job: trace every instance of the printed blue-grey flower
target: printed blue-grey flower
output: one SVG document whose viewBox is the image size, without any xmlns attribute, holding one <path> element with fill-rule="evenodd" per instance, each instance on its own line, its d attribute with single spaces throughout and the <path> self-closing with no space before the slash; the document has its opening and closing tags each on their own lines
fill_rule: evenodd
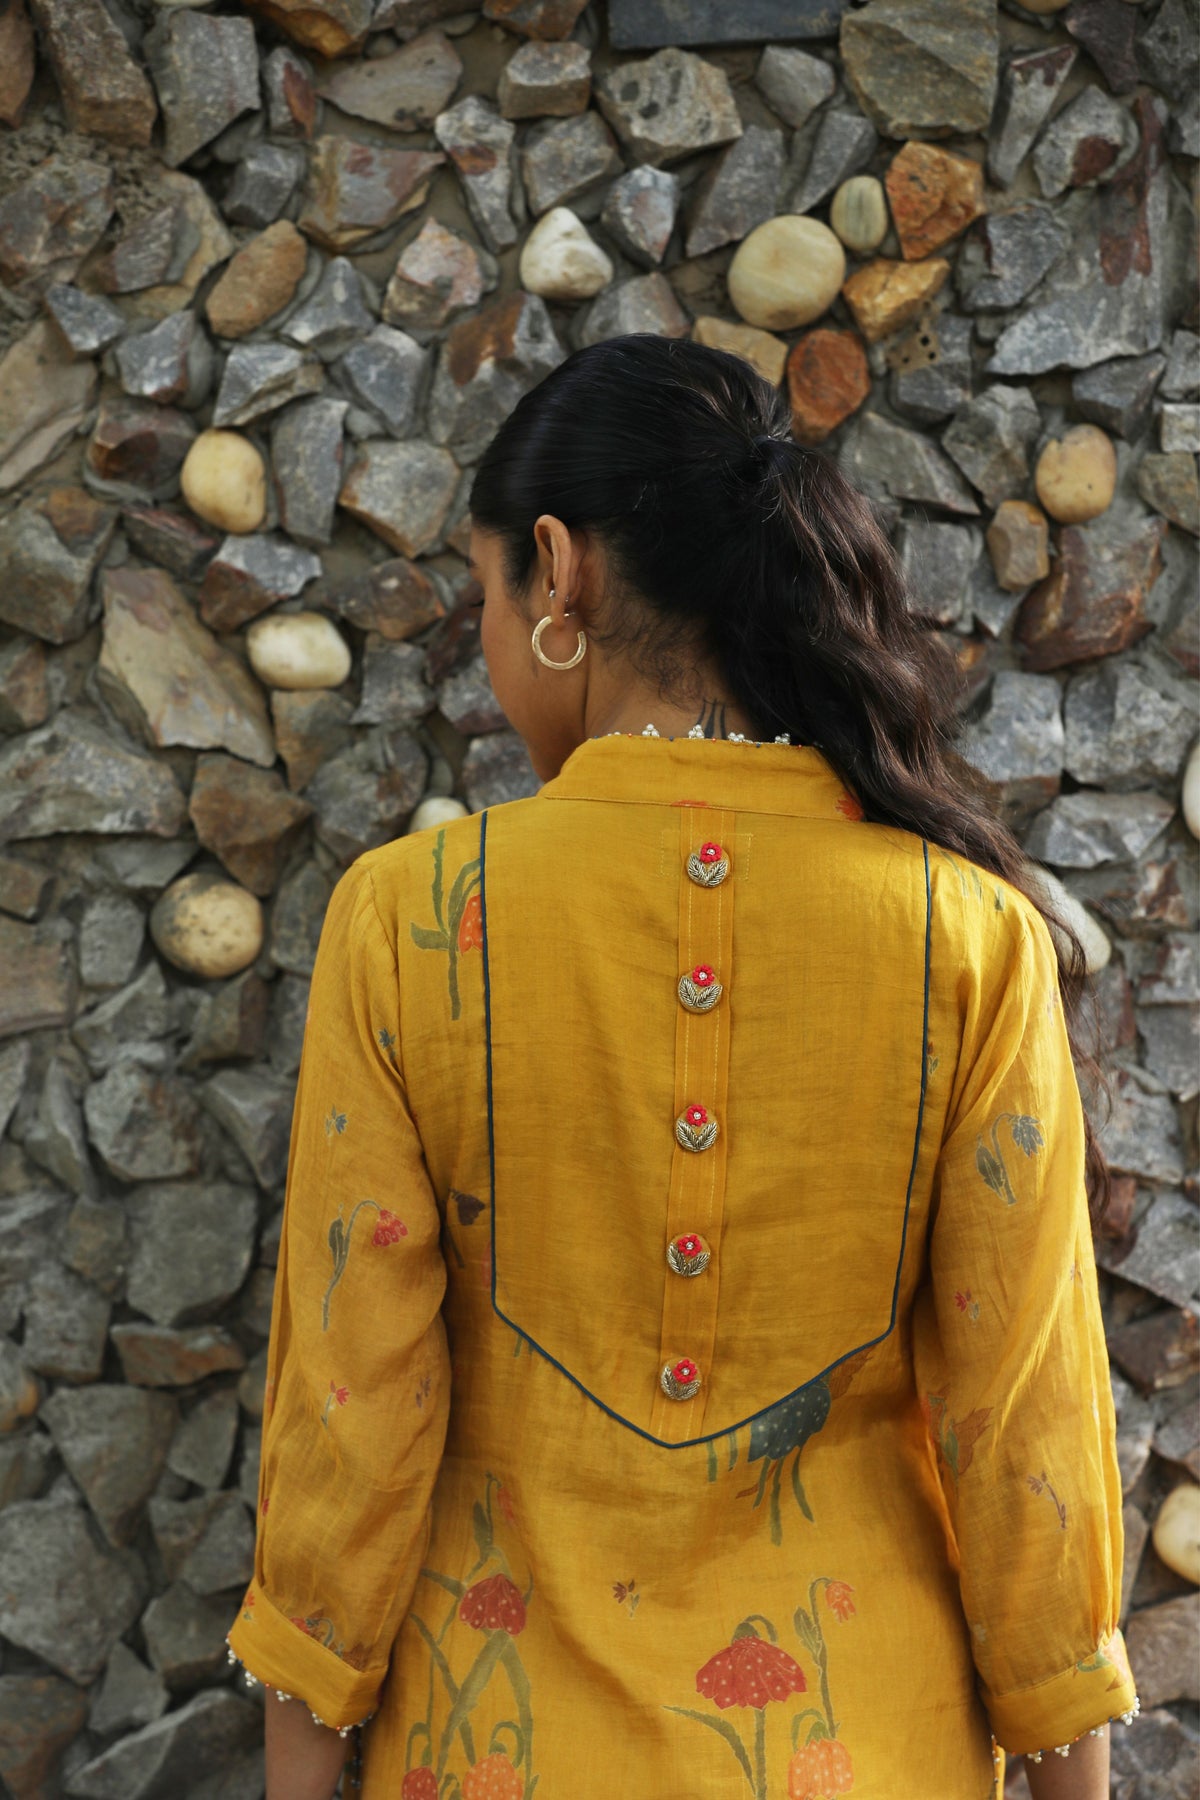
<svg viewBox="0 0 1200 1800">
<path fill-rule="evenodd" d="M 749 1459 L 753 1461 L 765 1457 L 772 1461 L 781 1459 L 791 1451 L 800 1448 L 824 1426 L 830 1409 L 832 1397 L 825 1377 L 820 1377 L 754 1420 L 751 1425 Z"/>
<path fill-rule="evenodd" d="M 1044 1140 L 1040 1127 L 1040 1121 L 1028 1115 L 1018 1115 L 1012 1122 L 1011 1130 L 1014 1143 L 1028 1156 L 1032 1156 L 1043 1147 Z"/>
</svg>

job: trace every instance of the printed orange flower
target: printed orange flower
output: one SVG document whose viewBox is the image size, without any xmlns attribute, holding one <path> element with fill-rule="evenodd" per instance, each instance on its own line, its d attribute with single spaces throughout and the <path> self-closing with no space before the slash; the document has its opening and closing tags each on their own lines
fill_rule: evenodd
<svg viewBox="0 0 1200 1800">
<path fill-rule="evenodd" d="M 465 953 L 472 949 L 481 949 L 483 945 L 483 928 L 482 899 L 478 893 L 473 893 L 466 901 L 459 924 L 457 942 L 459 953 Z"/>
<path fill-rule="evenodd" d="M 853 1770 L 850 1756 L 844 1745 L 834 1739 L 819 1739 L 796 1750 L 789 1763 L 788 1778 L 788 1800 L 827 1800 L 849 1793 L 853 1786 Z"/>
<path fill-rule="evenodd" d="M 312 1623 L 309 1619 L 302 1617 L 292 1617 L 290 1623 L 306 1635 L 313 1635 L 313 1630 Z"/>
<path fill-rule="evenodd" d="M 421 1767 L 407 1772 L 403 1779 L 401 1787 L 401 1800 L 438 1800 L 438 1786 L 436 1776 L 431 1768 Z"/>
<path fill-rule="evenodd" d="M 496 1492 L 496 1500 L 507 1523 L 511 1526 L 516 1523 L 516 1513 L 514 1503 L 510 1492 L 506 1487 L 500 1486 Z"/>
<path fill-rule="evenodd" d="M 506 1754 L 497 1750 L 467 1771 L 462 1781 L 463 1800 L 521 1800 L 524 1793 L 524 1782 Z"/>
<path fill-rule="evenodd" d="M 396 1242 L 408 1235 L 408 1227 L 398 1216 L 384 1208 L 380 1208 L 377 1222 L 372 1238 L 372 1244 L 377 1247 L 382 1247 Z"/>
<path fill-rule="evenodd" d="M 331 1379 L 330 1388 L 330 1394 L 335 1402 L 340 1407 L 346 1406 L 350 1396 L 349 1387 L 336 1385 Z"/>
<path fill-rule="evenodd" d="M 844 1621 L 855 1614 L 856 1608 L 851 1596 L 854 1590 L 851 1585 L 841 1581 L 828 1581 L 825 1591 L 826 1603 L 840 1621 Z"/>
<path fill-rule="evenodd" d="M 864 815 L 862 806 L 858 798 L 845 789 L 835 802 L 836 810 L 848 819 L 861 820 Z"/>
<path fill-rule="evenodd" d="M 514 1638 L 526 1625 L 526 1610 L 521 1594 L 512 1581 L 505 1574 L 497 1574 L 476 1583 L 467 1590 L 460 1604 L 459 1617 L 475 1630 L 503 1630 Z"/>
<path fill-rule="evenodd" d="M 748 1636 L 734 1641 L 710 1659 L 696 1675 L 697 1691 L 724 1710 L 736 1705 L 761 1709 L 774 1700 L 782 1701 L 791 1693 L 803 1693 L 807 1685 L 803 1672 L 796 1661 L 784 1650 L 755 1636 Z"/>
</svg>

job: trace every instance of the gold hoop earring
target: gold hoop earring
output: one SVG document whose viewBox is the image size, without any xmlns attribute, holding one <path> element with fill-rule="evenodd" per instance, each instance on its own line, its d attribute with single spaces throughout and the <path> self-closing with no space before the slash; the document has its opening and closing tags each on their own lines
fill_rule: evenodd
<svg viewBox="0 0 1200 1800">
<path fill-rule="evenodd" d="M 578 633 L 578 647 L 572 658 L 566 661 L 555 661 L 546 656 L 541 647 L 541 639 L 544 628 L 552 622 L 552 615 L 545 615 L 535 628 L 532 635 L 532 648 L 537 659 L 546 667 L 554 670 L 563 671 L 576 667 L 583 659 L 587 649 L 587 637 L 581 629 Z"/>
</svg>

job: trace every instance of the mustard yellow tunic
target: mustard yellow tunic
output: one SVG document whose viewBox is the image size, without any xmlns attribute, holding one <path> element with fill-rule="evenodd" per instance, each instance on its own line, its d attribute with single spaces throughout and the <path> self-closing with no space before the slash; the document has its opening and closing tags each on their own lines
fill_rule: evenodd
<svg viewBox="0 0 1200 1800">
<path fill-rule="evenodd" d="M 387 846 L 359 860 L 337 887 L 320 944 L 301 1070 L 269 1355 L 255 1578 L 229 1636 L 246 1669 L 339 1728 L 361 1721 L 364 1800 L 799 1800 L 988 1800 L 1007 1752 L 1053 1750 L 1136 1705 L 1118 1625 L 1122 1543 L 1114 1422 L 1083 1181 L 1082 1114 L 1045 923 L 1012 886 L 914 836 L 872 824 L 814 748 L 617 736 L 585 742 L 539 795 Z"/>
</svg>

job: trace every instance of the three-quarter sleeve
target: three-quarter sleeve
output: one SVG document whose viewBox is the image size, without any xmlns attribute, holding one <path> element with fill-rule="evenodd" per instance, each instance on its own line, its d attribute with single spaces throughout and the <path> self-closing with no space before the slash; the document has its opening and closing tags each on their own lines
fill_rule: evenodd
<svg viewBox="0 0 1200 1800">
<path fill-rule="evenodd" d="M 915 1370 L 953 1533 L 960 1587 L 981 1693 L 997 1743 L 1014 1754 L 1053 1751 L 1137 1708 L 1119 1623 L 1123 1535 L 1114 1415 L 1086 1195 L 1083 1111 L 1061 1003 L 1053 944 L 1044 921 L 1030 906 L 1012 904 L 994 922 L 998 949 L 978 975 L 935 1177 L 927 1282 L 914 1314 Z"/>
<path fill-rule="evenodd" d="M 290 1161 L 268 1353 L 254 1578 L 228 1637 L 231 1651 L 258 1681 L 304 1701 L 321 1722 L 342 1730 L 371 1715 L 416 1581 L 428 1534 L 431 1495 L 442 1455 L 449 1400 L 449 1364 L 440 1310 L 445 1284 L 438 1212 L 406 1094 L 395 955 L 376 910 L 369 864 L 359 863 L 340 881 L 328 909 L 315 967 L 292 1130 Z"/>
</svg>

